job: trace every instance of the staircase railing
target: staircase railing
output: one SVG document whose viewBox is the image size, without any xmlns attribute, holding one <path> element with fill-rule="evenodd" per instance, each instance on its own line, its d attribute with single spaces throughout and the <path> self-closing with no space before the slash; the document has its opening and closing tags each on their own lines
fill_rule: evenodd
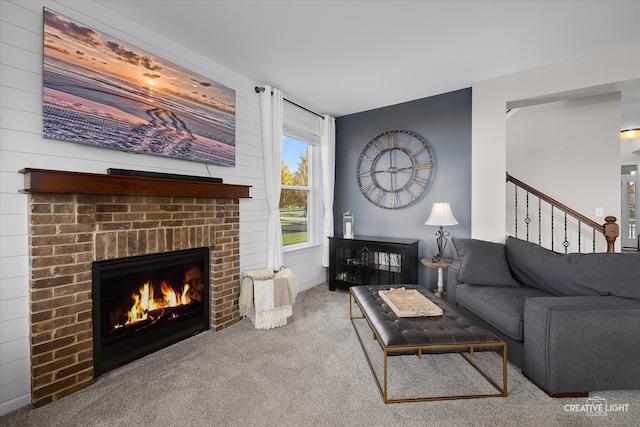
<svg viewBox="0 0 640 427">
<path fill-rule="evenodd" d="M 506 182 L 514 184 L 513 201 L 514 236 L 519 238 L 518 231 L 519 222 L 524 223 L 526 234 L 526 240 L 530 242 L 530 234 L 535 234 L 536 228 L 538 235 L 538 244 L 542 246 L 543 235 L 550 238 L 550 249 L 555 250 L 555 240 L 562 240 L 561 244 L 564 248 L 564 252 L 568 253 L 571 245 L 570 240 L 577 238 L 577 251 L 572 252 L 581 252 L 586 240 L 590 240 L 592 244 L 592 251 L 596 253 L 596 236 L 602 234 L 606 242 L 606 252 L 615 252 L 615 242 L 619 234 L 619 227 L 615 216 L 605 216 L 605 224 L 600 224 L 583 215 L 561 203 L 542 192 L 506 173 Z M 533 203 L 537 200 L 537 225 L 530 215 L 531 195 L 534 199 Z M 549 222 L 550 232 L 543 233 L 544 220 Z M 524 194 L 525 198 L 525 207 L 519 206 L 519 198 Z M 557 230 L 557 221 L 562 221 L 563 230 Z M 585 236 L 590 230 L 591 236 Z M 525 217 L 519 219 L 520 214 Z"/>
</svg>

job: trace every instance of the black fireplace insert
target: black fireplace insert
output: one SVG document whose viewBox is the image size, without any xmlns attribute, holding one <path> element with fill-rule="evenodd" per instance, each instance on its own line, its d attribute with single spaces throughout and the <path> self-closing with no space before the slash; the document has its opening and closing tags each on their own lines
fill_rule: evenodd
<svg viewBox="0 0 640 427">
<path fill-rule="evenodd" d="M 94 262 L 92 272 L 93 298 L 94 369 L 95 378 L 103 373 L 196 334 L 209 328 L 209 248 L 199 248 L 171 252 Z"/>
</svg>

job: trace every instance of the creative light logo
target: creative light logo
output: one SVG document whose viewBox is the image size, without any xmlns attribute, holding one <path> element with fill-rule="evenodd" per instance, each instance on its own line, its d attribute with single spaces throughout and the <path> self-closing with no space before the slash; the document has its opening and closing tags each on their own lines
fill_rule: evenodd
<svg viewBox="0 0 640 427">
<path fill-rule="evenodd" d="M 606 416 L 611 412 L 627 412 L 629 408 L 629 404 L 609 404 L 606 398 L 595 396 L 591 398 L 587 398 L 585 404 L 565 404 L 563 408 L 567 412 L 577 412 L 586 414 L 588 416 Z"/>
</svg>

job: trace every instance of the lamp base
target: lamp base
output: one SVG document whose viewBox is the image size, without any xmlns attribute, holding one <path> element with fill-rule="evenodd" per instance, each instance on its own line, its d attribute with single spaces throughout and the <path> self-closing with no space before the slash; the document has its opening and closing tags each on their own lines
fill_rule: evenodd
<svg viewBox="0 0 640 427">
<path fill-rule="evenodd" d="M 433 263 L 439 262 L 452 263 L 453 259 L 444 257 L 444 251 L 446 247 L 448 241 L 447 236 L 450 235 L 448 231 L 445 231 L 443 226 L 439 226 L 439 230 L 437 230 L 435 234 L 437 237 L 436 241 L 438 250 L 437 255 L 432 258 Z"/>
</svg>

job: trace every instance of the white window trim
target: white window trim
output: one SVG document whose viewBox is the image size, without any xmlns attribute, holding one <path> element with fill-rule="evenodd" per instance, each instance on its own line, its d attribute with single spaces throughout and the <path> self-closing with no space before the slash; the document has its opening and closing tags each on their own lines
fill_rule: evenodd
<svg viewBox="0 0 640 427">
<path fill-rule="evenodd" d="M 321 177 L 322 169 L 320 163 L 321 159 L 320 150 L 321 133 L 320 124 L 317 116 L 295 106 L 285 102 L 283 118 L 283 135 L 308 143 L 308 150 L 309 182 L 305 190 L 308 190 L 308 204 L 307 223 L 308 241 L 300 243 L 283 246 L 283 254 L 322 246 L 322 227 L 323 217 L 322 182 Z"/>
<path fill-rule="evenodd" d="M 288 132 L 292 127 L 288 126 L 282 137 L 289 137 L 307 143 L 308 148 L 307 153 L 308 181 L 307 186 L 295 186 L 281 185 L 281 190 L 300 190 L 308 192 L 307 201 L 307 236 L 308 240 L 305 242 L 287 245 L 283 245 L 283 252 L 291 252 L 316 246 L 319 244 L 315 231 L 317 221 L 315 209 L 316 205 L 316 192 L 314 188 L 314 177 L 317 166 L 313 163 L 316 157 L 315 152 L 317 146 L 299 135 L 303 134 L 293 135 Z"/>
</svg>

